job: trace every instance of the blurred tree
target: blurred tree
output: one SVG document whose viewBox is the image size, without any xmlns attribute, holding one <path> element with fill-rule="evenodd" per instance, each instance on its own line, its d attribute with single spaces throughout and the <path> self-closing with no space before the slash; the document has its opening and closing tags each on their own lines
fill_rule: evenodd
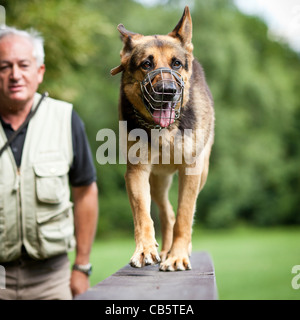
<svg viewBox="0 0 300 320">
<path fill-rule="evenodd" d="M 60 98 L 67 100 L 74 100 L 82 92 L 81 88 L 82 84 L 80 74 L 89 64 L 90 57 L 97 51 L 97 44 L 94 40 L 95 35 L 102 34 L 111 34 L 113 29 L 105 17 L 101 12 L 95 12 L 85 4 L 84 0 L 21 0 L 11 1 L 5 0 L 0 2 L 6 9 L 7 19 L 6 23 L 19 28 L 28 29 L 33 28 L 40 32 L 45 39 L 45 61 L 47 68 L 45 82 L 41 85 L 41 89 L 47 89 L 51 95 Z"/>
<path fill-rule="evenodd" d="M 300 222 L 299 209 L 299 173 L 299 140 L 300 136 L 299 125 L 299 85 L 300 65 L 299 56 L 284 45 L 268 40 L 266 25 L 257 18 L 244 16 L 233 7 L 231 1 L 217 1 L 210 1 L 210 7 L 202 2 L 195 2 L 193 14 L 195 54 L 203 64 L 215 99 L 216 119 L 216 139 L 208 183 L 198 201 L 198 209 L 209 225 L 214 226 L 230 225 L 238 219 L 245 218 L 259 224 L 271 224 Z"/>
</svg>

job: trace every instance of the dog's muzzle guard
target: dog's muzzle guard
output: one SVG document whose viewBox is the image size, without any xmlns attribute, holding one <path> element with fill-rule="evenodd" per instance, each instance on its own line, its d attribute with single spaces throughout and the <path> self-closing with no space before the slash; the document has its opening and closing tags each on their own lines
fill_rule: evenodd
<svg viewBox="0 0 300 320">
<path fill-rule="evenodd" d="M 174 70 L 167 68 L 158 68 L 158 69 L 151 71 L 147 74 L 142 82 L 140 82 L 143 98 L 145 106 L 155 122 L 155 127 L 160 129 L 169 127 L 173 123 L 180 117 L 180 113 L 183 101 L 184 86 L 184 82 L 181 74 Z M 155 77 L 157 81 L 155 83 Z"/>
</svg>

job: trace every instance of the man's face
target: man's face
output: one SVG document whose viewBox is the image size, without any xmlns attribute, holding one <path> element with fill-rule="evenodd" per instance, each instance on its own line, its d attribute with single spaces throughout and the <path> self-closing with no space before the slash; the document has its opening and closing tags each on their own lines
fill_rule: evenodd
<svg viewBox="0 0 300 320">
<path fill-rule="evenodd" d="M 8 35 L 0 40 L 0 103 L 2 103 L 10 108 L 19 107 L 26 104 L 33 99 L 34 94 L 37 90 L 39 85 L 43 80 L 43 76 L 45 71 L 45 65 L 38 67 L 35 57 L 33 55 L 33 46 L 29 39 L 20 36 L 12 35 Z"/>
</svg>

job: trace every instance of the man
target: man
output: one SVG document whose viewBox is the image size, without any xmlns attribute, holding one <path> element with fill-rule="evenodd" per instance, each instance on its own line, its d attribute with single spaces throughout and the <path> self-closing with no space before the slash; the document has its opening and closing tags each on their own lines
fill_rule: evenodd
<svg viewBox="0 0 300 320">
<path fill-rule="evenodd" d="M 9 145 L 0 152 L 0 264 L 5 268 L 6 278 L 6 289 L 0 290 L 0 299 L 70 299 L 74 296 L 85 291 L 89 286 L 88 276 L 90 272 L 89 256 L 96 229 L 98 213 L 98 195 L 95 170 L 82 122 L 70 104 L 39 95 L 37 91 L 39 85 L 43 80 L 45 70 L 43 40 L 36 32 L 27 32 L 8 27 L 0 30 L 0 149 L 19 130 Z M 76 257 L 71 276 L 67 252 L 75 246 L 76 238 Z M 74 216 L 70 199 L 69 182 L 72 187 L 72 196 L 74 204 Z"/>
</svg>

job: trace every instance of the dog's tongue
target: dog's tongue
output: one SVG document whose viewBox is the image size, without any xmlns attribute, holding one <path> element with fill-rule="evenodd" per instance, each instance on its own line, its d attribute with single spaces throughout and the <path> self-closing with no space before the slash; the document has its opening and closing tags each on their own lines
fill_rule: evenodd
<svg viewBox="0 0 300 320">
<path fill-rule="evenodd" d="M 155 123 L 160 125 L 162 127 L 167 127 L 175 121 L 175 112 L 173 108 L 169 105 L 168 106 L 166 109 L 159 110 L 155 110 L 152 115 Z"/>
</svg>

